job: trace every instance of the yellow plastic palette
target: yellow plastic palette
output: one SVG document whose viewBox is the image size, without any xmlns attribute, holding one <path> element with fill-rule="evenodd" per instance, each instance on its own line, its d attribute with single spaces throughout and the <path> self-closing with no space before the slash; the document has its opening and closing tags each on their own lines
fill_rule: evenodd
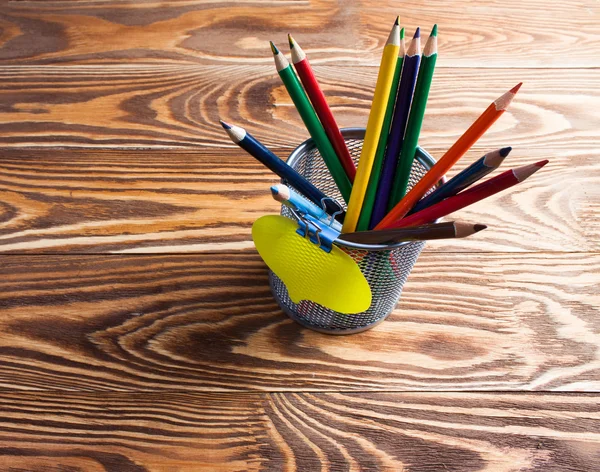
<svg viewBox="0 0 600 472">
<path fill-rule="evenodd" d="M 359 313 L 368 309 L 371 303 L 371 290 L 365 278 L 352 258 L 334 245 L 331 252 L 327 253 L 316 245 L 296 232 L 298 225 L 293 220 L 277 215 L 268 215 L 260 218 L 253 225 L 252 234 L 255 245 L 260 255 L 269 268 L 283 281 L 293 302 L 298 303 L 302 300 L 309 300 L 340 313 L 349 314 Z"/>
</svg>

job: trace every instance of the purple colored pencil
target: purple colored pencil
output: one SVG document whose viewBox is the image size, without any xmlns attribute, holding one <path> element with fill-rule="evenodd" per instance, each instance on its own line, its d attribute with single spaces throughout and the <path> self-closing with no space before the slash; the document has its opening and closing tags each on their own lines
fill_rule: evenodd
<svg viewBox="0 0 600 472">
<path fill-rule="evenodd" d="M 388 139 L 387 147 L 370 223 L 369 229 L 375 227 L 386 215 L 392 185 L 402 145 L 419 68 L 421 58 L 420 35 L 420 29 L 417 27 L 404 59 L 399 88 L 396 100 L 395 109 Z"/>
</svg>

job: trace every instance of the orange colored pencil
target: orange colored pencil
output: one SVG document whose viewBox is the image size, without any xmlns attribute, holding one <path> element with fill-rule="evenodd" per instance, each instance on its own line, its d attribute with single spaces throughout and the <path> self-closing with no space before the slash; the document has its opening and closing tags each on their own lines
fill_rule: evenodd
<svg viewBox="0 0 600 472">
<path fill-rule="evenodd" d="M 378 230 L 389 227 L 391 223 L 403 218 L 431 187 L 435 185 L 439 180 L 470 148 L 491 126 L 504 112 L 523 83 L 519 83 L 514 87 L 493 102 L 443 156 L 385 217 L 374 229 Z"/>
</svg>

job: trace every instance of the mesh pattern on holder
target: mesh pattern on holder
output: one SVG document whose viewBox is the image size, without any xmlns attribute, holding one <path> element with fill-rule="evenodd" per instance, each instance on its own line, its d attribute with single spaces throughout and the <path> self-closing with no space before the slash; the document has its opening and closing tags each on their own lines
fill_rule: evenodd
<svg viewBox="0 0 600 472">
<path fill-rule="evenodd" d="M 425 244 L 424 242 L 407 242 L 388 250 L 374 250 L 353 248 L 338 242 L 334 243 L 352 257 L 365 277 L 372 291 L 372 303 L 368 310 L 358 314 L 351 315 L 341 314 L 310 301 L 304 300 L 296 304 L 291 301 L 285 285 L 273 272 L 269 271 L 269 280 L 274 297 L 284 312 L 291 318 L 310 329 L 331 334 L 351 334 L 369 329 L 385 319 L 394 309 L 400 298 L 403 286 Z M 289 164 L 326 194 L 343 203 L 341 196 L 321 156 L 311 140 L 308 140 L 292 152 L 288 160 Z M 364 129 L 349 128 L 341 130 L 353 160 L 357 162 L 361 152 Z M 435 161 L 421 149 L 413 162 L 409 183 L 409 189 L 424 175 Z M 293 215 L 286 206 L 282 206 L 281 215 L 294 219 Z"/>
</svg>

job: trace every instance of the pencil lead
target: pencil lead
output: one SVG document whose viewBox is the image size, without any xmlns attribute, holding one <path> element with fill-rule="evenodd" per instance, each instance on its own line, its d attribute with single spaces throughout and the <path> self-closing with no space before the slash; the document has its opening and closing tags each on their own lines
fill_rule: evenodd
<svg viewBox="0 0 600 472">
<path fill-rule="evenodd" d="M 271 186 L 270 189 L 272 193 L 273 197 L 274 196 L 279 194 L 279 188 L 278 190 L 277 186 Z"/>
<path fill-rule="evenodd" d="M 513 94 L 516 94 L 521 87 L 523 83 L 524 82 L 520 82 L 514 87 L 509 91 Z"/>
<path fill-rule="evenodd" d="M 231 125 L 227 123 L 222 120 L 218 120 L 220 121 L 220 123 L 224 129 L 228 130 L 232 128 L 232 126 Z"/>
<path fill-rule="evenodd" d="M 499 153 L 503 158 L 508 156 L 512 149 L 512 147 L 506 147 L 499 150 Z"/>
<path fill-rule="evenodd" d="M 279 54 L 279 50 L 278 49 L 271 40 L 270 43 L 270 44 L 272 52 L 275 55 Z"/>
<path fill-rule="evenodd" d="M 477 232 L 481 231 L 487 228 L 487 225 L 479 224 L 475 224 L 474 227 L 474 231 Z"/>
<path fill-rule="evenodd" d="M 401 40 L 405 38 L 405 29 L 406 28 L 402 27 L 400 33 L 400 38 Z"/>
<path fill-rule="evenodd" d="M 544 166 L 549 163 L 549 160 L 541 160 L 543 161 L 536 162 L 534 165 L 540 168 Z"/>
<path fill-rule="evenodd" d="M 395 23 L 395 25 L 399 25 L 399 16 L 397 16 Z"/>
<path fill-rule="evenodd" d="M 414 34 L 413 39 L 418 38 L 420 38 L 420 27 L 417 27 L 417 28 Z"/>
<path fill-rule="evenodd" d="M 291 34 L 288 34 L 288 40 L 290 48 L 291 49 L 293 49 L 295 45 L 295 42 Z"/>
<path fill-rule="evenodd" d="M 430 36 L 437 37 L 437 24 L 434 24 L 433 28 L 431 32 Z"/>
</svg>

